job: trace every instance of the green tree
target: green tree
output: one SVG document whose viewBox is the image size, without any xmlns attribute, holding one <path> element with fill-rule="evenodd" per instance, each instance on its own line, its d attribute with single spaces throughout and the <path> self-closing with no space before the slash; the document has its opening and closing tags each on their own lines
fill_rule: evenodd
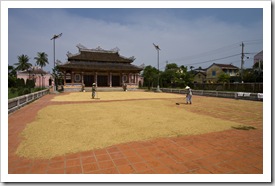
<svg viewBox="0 0 275 186">
<path fill-rule="evenodd" d="M 193 84 L 194 76 L 194 71 L 192 71 L 188 72 L 188 71 L 187 67 L 186 67 L 182 65 L 181 67 L 180 65 L 181 73 L 181 77 L 183 80 L 181 87 L 190 86 Z"/>
<path fill-rule="evenodd" d="M 191 73 L 187 72 L 187 67 L 183 66 L 178 67 L 178 65 L 174 63 L 172 63 L 167 65 L 164 72 L 163 72 L 161 77 L 162 81 L 164 87 L 186 87 L 184 86 L 188 85 L 190 86 L 192 82 L 192 77 L 193 77 Z"/>
<path fill-rule="evenodd" d="M 254 82 L 255 78 L 255 74 L 253 69 L 251 68 L 247 68 L 249 69 L 244 69 L 243 72 L 243 81 L 246 82 Z"/>
<path fill-rule="evenodd" d="M 37 57 L 33 58 L 36 60 L 36 64 L 41 67 L 43 73 L 43 67 L 47 65 L 46 64 L 50 63 L 48 61 L 48 55 L 44 52 L 38 52 L 37 55 Z M 43 79 L 44 74 L 40 74 L 42 75 L 42 88 L 44 88 L 44 77 Z"/>
<path fill-rule="evenodd" d="M 28 88 L 30 90 L 34 88 L 35 86 L 34 80 L 30 79 L 27 79 L 26 82 L 26 88 Z"/>
<path fill-rule="evenodd" d="M 175 87 L 177 82 L 178 82 L 179 78 L 178 74 L 177 73 L 178 69 L 179 69 L 177 64 L 173 63 L 169 63 L 171 64 L 167 64 L 165 70 L 162 74 L 161 77 L 162 85 L 165 87 Z"/>
<path fill-rule="evenodd" d="M 255 70 L 259 70 L 259 71 L 263 70 L 263 61 L 258 61 L 260 62 L 256 62 L 253 66 L 254 71 Z"/>
<path fill-rule="evenodd" d="M 44 52 L 38 52 L 37 55 L 37 57 L 33 58 L 36 60 L 36 64 L 41 67 L 41 68 L 43 71 L 43 67 L 47 65 L 45 64 L 49 64 L 48 59 L 48 55 Z"/>
<path fill-rule="evenodd" d="M 243 78 L 244 82 L 261 82 L 259 83 L 263 82 L 263 64 L 261 60 L 260 62 L 256 62 L 252 67 L 252 68 L 245 69 L 244 71 Z"/>
<path fill-rule="evenodd" d="M 263 82 L 263 61 L 258 61 L 260 62 L 256 62 L 253 66 L 254 74 L 254 82 Z"/>
<path fill-rule="evenodd" d="M 18 56 L 18 63 L 14 64 L 16 65 L 16 68 L 14 68 L 18 71 L 22 70 L 21 71 L 29 70 L 32 66 L 31 62 L 30 64 L 29 61 L 29 57 L 27 55 L 21 54 L 23 55 Z"/>
<path fill-rule="evenodd" d="M 178 69 L 178 65 L 175 63 L 169 63 L 171 64 L 167 64 L 165 70 L 174 69 L 174 70 Z"/>
<path fill-rule="evenodd" d="M 55 85 L 57 91 L 58 88 L 58 85 L 62 85 L 63 83 L 63 75 L 59 68 L 59 66 L 55 66 L 52 70 L 52 72 L 53 70 L 52 75 L 55 81 Z"/>
<path fill-rule="evenodd" d="M 29 63 L 29 57 L 27 55 L 21 54 L 23 55 L 18 56 L 18 63 L 14 64 L 17 66 L 16 69 L 18 71 L 23 71 L 27 70 L 29 74 L 29 79 L 30 77 L 30 73 L 32 65 L 33 64 Z"/>
<path fill-rule="evenodd" d="M 230 80 L 230 75 L 225 73 L 221 73 L 223 74 L 220 74 L 218 78 L 218 82 L 222 82 L 224 85 L 224 83 L 228 83 Z"/>
<path fill-rule="evenodd" d="M 154 66 L 153 68 L 150 64 L 149 66 L 146 66 L 143 71 L 142 75 L 144 79 L 144 86 L 147 86 L 149 90 L 154 84 L 157 85 L 158 71 Z"/>
<path fill-rule="evenodd" d="M 8 85 L 9 89 L 11 87 L 15 87 L 16 85 L 16 81 L 17 77 L 15 68 L 14 67 L 9 65 L 8 68 Z"/>
<path fill-rule="evenodd" d="M 16 87 L 19 88 L 24 88 L 25 86 L 25 82 L 23 78 L 17 78 L 16 81 Z"/>
</svg>

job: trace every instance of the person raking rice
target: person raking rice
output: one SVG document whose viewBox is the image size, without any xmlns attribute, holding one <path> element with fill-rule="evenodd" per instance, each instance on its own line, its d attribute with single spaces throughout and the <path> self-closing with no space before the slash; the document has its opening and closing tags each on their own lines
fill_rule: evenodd
<svg viewBox="0 0 275 186">
<path fill-rule="evenodd" d="M 186 104 L 190 103 L 191 105 L 192 103 L 192 91 L 190 87 L 188 86 L 187 85 L 185 89 L 187 89 L 186 100 Z"/>
</svg>

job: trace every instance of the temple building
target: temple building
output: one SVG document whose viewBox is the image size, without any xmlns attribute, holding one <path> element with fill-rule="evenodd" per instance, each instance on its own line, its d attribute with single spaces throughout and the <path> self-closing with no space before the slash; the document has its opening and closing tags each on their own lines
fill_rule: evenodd
<svg viewBox="0 0 275 186">
<path fill-rule="evenodd" d="M 110 50 L 105 50 L 99 47 L 95 49 L 88 49 L 80 44 L 76 46 L 79 49 L 79 53 L 75 54 L 67 53 L 68 59 L 66 63 L 59 65 L 58 64 L 59 68 L 64 75 L 64 91 L 77 91 L 81 86 L 90 87 L 95 83 L 97 87 L 122 87 L 124 83 L 130 88 L 136 88 L 142 83 L 142 79 L 139 73 L 144 69 L 141 67 L 139 67 L 132 64 L 135 59 L 134 57 L 124 57 L 119 54 L 119 49 L 117 48 Z"/>
</svg>

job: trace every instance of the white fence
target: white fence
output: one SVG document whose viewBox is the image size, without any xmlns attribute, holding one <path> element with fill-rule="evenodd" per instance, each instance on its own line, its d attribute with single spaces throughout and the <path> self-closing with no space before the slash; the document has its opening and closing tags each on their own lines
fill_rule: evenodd
<svg viewBox="0 0 275 186">
<path fill-rule="evenodd" d="M 10 113 L 18 109 L 35 100 L 38 99 L 43 96 L 47 94 L 49 94 L 49 89 L 45 90 L 44 90 L 21 96 L 15 98 L 9 99 L 8 104 L 8 113 Z"/>
<path fill-rule="evenodd" d="M 263 99 L 263 93 L 258 93 L 240 92 L 234 92 L 216 91 L 198 90 L 192 90 L 193 95 L 208 96 L 216 97 L 231 98 L 249 100 L 253 100 L 262 101 Z M 186 94 L 187 92 L 187 90 L 183 89 L 162 88 L 161 87 L 162 92 L 166 92 L 182 94 Z"/>
</svg>

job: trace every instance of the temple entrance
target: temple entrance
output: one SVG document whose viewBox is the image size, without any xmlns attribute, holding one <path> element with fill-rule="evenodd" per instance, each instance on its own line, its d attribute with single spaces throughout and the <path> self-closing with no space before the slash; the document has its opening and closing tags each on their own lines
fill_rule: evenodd
<svg viewBox="0 0 275 186">
<path fill-rule="evenodd" d="M 102 87 L 106 86 L 104 87 L 108 86 L 108 76 L 100 75 L 98 75 L 97 78 L 97 85 Z"/>
<path fill-rule="evenodd" d="M 92 75 L 84 75 L 84 81 L 85 87 L 91 87 L 94 82 L 94 76 Z"/>
<path fill-rule="evenodd" d="M 49 86 L 52 86 L 52 79 L 49 79 Z"/>
<path fill-rule="evenodd" d="M 112 76 L 112 87 L 115 87 L 120 86 L 120 76 Z"/>
</svg>

